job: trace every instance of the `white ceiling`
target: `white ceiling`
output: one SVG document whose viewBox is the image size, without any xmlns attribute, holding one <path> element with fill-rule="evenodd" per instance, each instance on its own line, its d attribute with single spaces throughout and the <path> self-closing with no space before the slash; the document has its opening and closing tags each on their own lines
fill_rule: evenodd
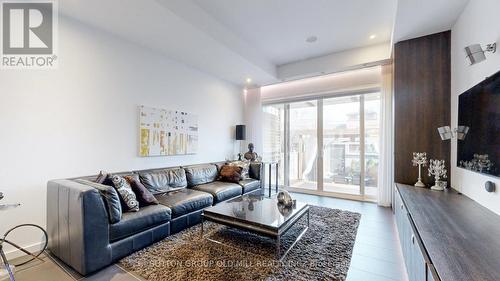
<svg viewBox="0 0 500 281">
<path fill-rule="evenodd" d="M 405 40 L 444 31 L 450 30 L 465 7 L 469 0 L 398 0 L 397 14 L 394 31 L 394 43 Z"/>
<path fill-rule="evenodd" d="M 390 41 L 395 14 L 396 4 L 395 0 L 300 0 L 256 0 L 246 1 L 224 0 L 193 0 L 201 7 L 211 15 L 254 46 L 270 61 L 274 64 L 279 65 L 349 49 L 367 46 Z M 310 36 L 317 36 L 318 40 L 314 43 L 307 43 L 306 38 Z M 373 39 L 368 38 L 373 34 L 377 36 Z"/>
<path fill-rule="evenodd" d="M 219 24 L 189 0 L 146 0 L 142 1 L 128 0 L 86 0 L 84 1 L 59 1 L 59 12 L 68 17 L 73 18 L 88 25 L 105 31 L 154 51 L 161 53 L 172 59 L 235 84 L 242 84 L 248 76 L 257 81 L 264 83 L 276 80 L 276 67 L 256 53 L 247 44 L 243 44 L 240 39 L 232 34 L 223 26 Z"/>
<path fill-rule="evenodd" d="M 379 56 L 370 58 L 371 52 L 364 52 L 363 63 L 349 57 L 345 50 L 368 48 L 376 44 L 384 43 L 389 47 L 389 43 L 450 29 L 469 0 L 141 0 L 87 0 L 83 1 L 67 0 L 58 2 L 61 14 L 161 53 L 170 58 L 238 85 L 244 85 L 247 77 L 251 77 L 255 84 L 262 85 L 278 82 L 287 78 L 277 74 L 281 68 L 293 66 L 294 76 L 307 76 L 313 73 L 329 73 L 320 67 L 327 65 L 336 72 L 351 69 L 385 59 Z M 316 43 L 308 43 L 304 40 L 311 35 L 319 37 Z M 334 67 L 338 61 L 353 65 Z M 368 39 L 371 34 L 376 34 L 376 38 Z"/>
</svg>

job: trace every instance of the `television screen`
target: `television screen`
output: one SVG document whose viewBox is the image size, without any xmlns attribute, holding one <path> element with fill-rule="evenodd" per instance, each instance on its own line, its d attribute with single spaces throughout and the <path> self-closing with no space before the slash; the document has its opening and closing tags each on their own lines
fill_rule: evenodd
<svg viewBox="0 0 500 281">
<path fill-rule="evenodd" d="M 459 96 L 459 102 L 458 125 L 459 131 L 467 131 L 464 137 L 458 136 L 457 155 L 457 165 L 463 168 L 482 173 L 500 177 L 500 71 L 480 83 Z"/>
</svg>

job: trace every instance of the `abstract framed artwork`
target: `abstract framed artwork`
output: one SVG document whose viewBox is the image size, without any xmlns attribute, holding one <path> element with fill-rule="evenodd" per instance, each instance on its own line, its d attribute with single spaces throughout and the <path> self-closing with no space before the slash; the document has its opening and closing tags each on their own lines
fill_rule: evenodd
<svg viewBox="0 0 500 281">
<path fill-rule="evenodd" d="M 139 106 L 139 155 L 143 157 L 154 156 L 182 155 L 193 154 L 197 154 L 198 144 L 198 119 L 197 115 L 181 111 L 163 109 L 143 106 Z"/>
</svg>

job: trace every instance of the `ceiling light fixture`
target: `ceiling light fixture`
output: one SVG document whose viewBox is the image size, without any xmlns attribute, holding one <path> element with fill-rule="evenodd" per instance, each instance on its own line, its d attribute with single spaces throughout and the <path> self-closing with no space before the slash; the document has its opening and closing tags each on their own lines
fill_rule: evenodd
<svg viewBox="0 0 500 281">
<path fill-rule="evenodd" d="M 246 83 L 251 83 L 252 81 L 252 79 L 250 78 L 246 78 Z"/>
<path fill-rule="evenodd" d="M 306 38 L 306 42 L 311 43 L 313 43 L 317 41 L 318 40 L 317 36 L 310 36 Z"/>
<path fill-rule="evenodd" d="M 369 39 L 375 39 L 376 38 L 376 34 L 373 34 L 369 36 Z"/>
</svg>

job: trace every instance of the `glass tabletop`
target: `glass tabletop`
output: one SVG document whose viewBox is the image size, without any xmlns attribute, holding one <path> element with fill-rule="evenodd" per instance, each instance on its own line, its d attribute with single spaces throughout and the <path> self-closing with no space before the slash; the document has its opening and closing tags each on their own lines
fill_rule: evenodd
<svg viewBox="0 0 500 281">
<path fill-rule="evenodd" d="M 210 215 L 212 214 L 250 223 L 277 229 L 286 222 L 307 207 L 307 204 L 298 201 L 294 206 L 286 207 L 278 203 L 276 197 L 272 197 L 270 198 L 258 192 L 253 192 L 255 193 L 246 194 L 218 204 L 204 210 L 204 214 Z"/>
</svg>

